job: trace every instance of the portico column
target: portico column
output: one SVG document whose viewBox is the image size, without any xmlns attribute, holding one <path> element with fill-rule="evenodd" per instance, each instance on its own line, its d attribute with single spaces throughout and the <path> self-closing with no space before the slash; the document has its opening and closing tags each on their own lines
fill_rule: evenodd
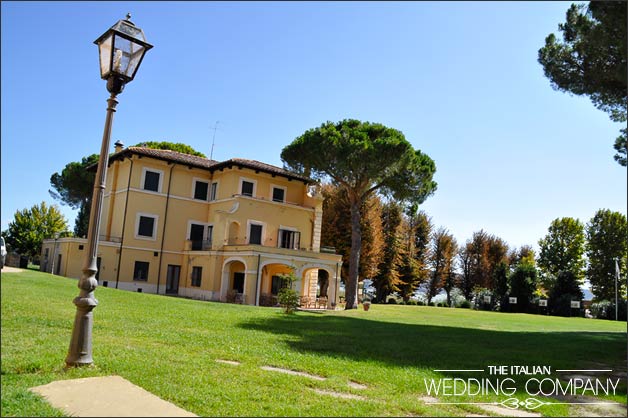
<svg viewBox="0 0 628 418">
<path fill-rule="evenodd" d="M 222 271 L 222 275 L 220 291 L 220 301 L 222 302 L 226 302 L 227 300 L 227 294 L 229 286 L 229 269 Z"/>
<path fill-rule="evenodd" d="M 334 272 L 334 274 L 329 276 L 328 285 L 328 294 L 327 309 L 334 309 L 337 304 L 337 297 L 338 291 L 337 287 L 339 282 L 340 282 L 340 278 L 336 276 L 338 272 Z M 334 304 L 332 307 L 332 303 Z"/>
</svg>

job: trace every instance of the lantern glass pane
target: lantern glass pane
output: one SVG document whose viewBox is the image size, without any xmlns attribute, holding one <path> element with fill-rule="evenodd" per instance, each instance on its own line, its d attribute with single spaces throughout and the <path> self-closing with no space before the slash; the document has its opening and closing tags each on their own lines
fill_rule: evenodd
<svg viewBox="0 0 628 418">
<path fill-rule="evenodd" d="M 105 79 L 110 71 L 111 59 L 112 35 L 110 35 L 104 39 L 99 45 L 98 43 L 99 49 L 100 67 L 101 77 Z"/>
<path fill-rule="evenodd" d="M 133 43 L 131 46 L 131 51 L 128 69 L 128 73 L 129 77 L 133 78 L 138 67 L 145 52 L 145 48 L 138 44 Z"/>
<path fill-rule="evenodd" d="M 130 77 L 128 70 L 132 43 L 128 40 L 117 35 L 116 35 L 114 39 L 114 45 L 113 60 L 111 68 L 114 73 L 128 77 Z"/>
<path fill-rule="evenodd" d="M 114 39 L 114 49 L 113 56 L 112 71 L 132 80 L 145 52 L 145 47 L 120 36 L 116 35 Z"/>
</svg>

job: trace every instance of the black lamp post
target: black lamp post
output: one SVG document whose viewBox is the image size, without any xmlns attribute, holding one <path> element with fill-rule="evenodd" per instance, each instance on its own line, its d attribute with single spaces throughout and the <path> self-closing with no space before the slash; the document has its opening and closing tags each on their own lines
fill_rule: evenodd
<svg viewBox="0 0 628 418">
<path fill-rule="evenodd" d="M 93 310 L 98 303 L 94 296 L 94 291 L 97 286 L 97 251 L 103 198 L 106 182 L 106 175 L 113 114 L 117 105 L 116 96 L 121 93 L 126 83 L 132 81 L 140 65 L 145 54 L 153 46 L 146 42 L 143 31 L 130 21 L 131 14 L 127 14 L 126 19 L 119 21 L 94 42 L 99 48 L 101 78 L 107 80 L 107 89 L 111 94 L 107 101 L 108 106 L 100 154 L 93 192 L 87 240 L 87 248 L 82 276 L 78 284 L 80 292 L 73 302 L 77 308 L 69 351 L 65 361 L 68 366 L 80 366 L 92 364 L 92 342 Z"/>
<path fill-rule="evenodd" d="M 57 240 L 59 239 L 60 235 L 60 233 L 59 232 L 55 232 L 54 237 L 54 244 L 52 257 L 52 261 L 51 274 L 55 275 L 55 260 L 57 253 Z"/>
</svg>

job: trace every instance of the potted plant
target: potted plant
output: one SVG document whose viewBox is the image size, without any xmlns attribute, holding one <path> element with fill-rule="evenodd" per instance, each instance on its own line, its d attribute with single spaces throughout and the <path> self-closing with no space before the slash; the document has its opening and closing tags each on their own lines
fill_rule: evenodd
<svg viewBox="0 0 628 418">
<path fill-rule="evenodd" d="M 370 299 L 366 299 L 366 298 L 362 300 L 362 305 L 364 310 L 367 311 L 369 310 L 371 303 Z"/>
</svg>

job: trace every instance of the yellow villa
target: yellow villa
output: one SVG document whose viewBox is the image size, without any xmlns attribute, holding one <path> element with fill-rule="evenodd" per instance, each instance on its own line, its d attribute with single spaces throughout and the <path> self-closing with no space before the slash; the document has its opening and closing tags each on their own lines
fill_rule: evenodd
<svg viewBox="0 0 628 418">
<path fill-rule="evenodd" d="M 337 302 L 342 258 L 333 251 L 320 247 L 323 199 L 312 180 L 277 167 L 256 161 L 236 158 L 221 162 L 171 151 L 136 147 L 125 148 L 117 141 L 114 155 L 110 155 L 99 236 L 98 259 L 98 285 L 131 291 L 175 295 L 204 300 L 237 302 L 253 305 L 274 305 L 282 283 L 280 275 L 293 271 L 299 280 L 293 285 L 302 297 L 302 303 L 309 307 L 334 308 Z M 87 240 L 83 238 L 46 239 L 42 245 L 41 270 L 68 277 L 81 278 Z"/>
</svg>

